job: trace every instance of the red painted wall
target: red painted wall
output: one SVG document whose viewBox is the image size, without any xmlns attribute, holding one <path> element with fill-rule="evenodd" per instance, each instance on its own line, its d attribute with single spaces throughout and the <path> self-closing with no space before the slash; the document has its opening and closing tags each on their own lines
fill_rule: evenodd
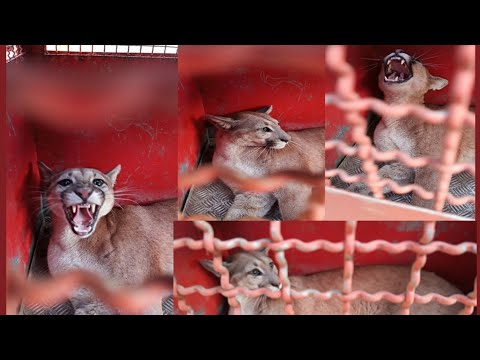
<svg viewBox="0 0 480 360">
<path fill-rule="evenodd" d="M 182 174 L 195 168 L 201 149 L 201 137 L 205 130 L 203 119 L 205 114 L 203 106 L 203 102 L 196 85 L 189 77 L 182 77 L 181 62 L 179 68 L 180 77 L 179 78 L 178 105 L 178 130 L 181 136 L 178 142 L 178 174 Z M 184 195 L 182 189 L 178 189 L 179 193 L 179 200 Z"/>
<path fill-rule="evenodd" d="M 427 66 L 432 75 L 443 77 L 449 80 L 452 80 L 454 46 L 444 45 L 425 46 L 421 45 L 363 45 L 359 46 L 349 46 L 348 49 L 347 61 L 356 69 L 357 79 L 356 91 L 363 97 L 381 97 L 381 93 L 378 88 L 377 83 L 377 77 L 380 69 L 379 66 L 371 67 L 378 62 L 374 59 L 380 60 L 396 49 L 402 49 L 408 53 L 422 60 Z M 334 106 L 326 106 L 326 139 L 342 139 L 348 143 L 352 143 L 349 131 L 349 127 L 344 120 L 343 113 Z M 432 91 L 427 94 L 426 99 L 426 103 L 442 105 L 447 102 L 449 90 L 449 85 L 440 91 Z M 336 160 L 339 158 L 335 150 L 331 150 L 326 153 L 326 164 L 327 168 L 333 168 Z M 327 93 L 333 91 L 335 82 L 335 77 L 327 70 L 327 74 L 325 88 Z"/>
<path fill-rule="evenodd" d="M 476 255 L 468 254 L 457 256 L 451 256 L 440 253 L 429 255 L 425 269 L 434 272 L 455 284 L 466 293 L 472 291 L 473 282 L 476 275 Z M 357 230 L 357 239 L 362 242 L 383 239 L 393 243 L 407 240 L 418 241 L 422 233 L 422 222 L 359 222 Z M 218 280 L 200 266 L 199 260 L 209 258 L 208 254 L 203 250 L 195 251 L 184 248 L 175 251 L 175 274 L 177 283 L 183 286 L 201 285 L 208 288 L 220 285 Z M 343 254 L 320 251 L 305 253 L 292 249 L 285 252 L 289 267 L 289 275 L 305 275 L 329 269 L 339 268 L 343 267 Z M 345 222 L 304 222 L 300 223 L 288 222 L 282 222 L 282 233 L 285 239 L 296 238 L 305 241 L 310 241 L 318 239 L 327 239 L 335 242 L 343 240 Z M 256 240 L 269 237 L 269 222 L 258 222 L 254 224 L 246 222 L 212 222 L 216 237 L 225 240 L 237 237 L 243 237 L 249 240 Z M 437 224 L 435 240 L 456 244 L 467 241 L 475 242 L 475 224 L 471 222 L 442 222 Z M 367 254 L 355 253 L 355 265 L 380 264 L 400 264 L 409 265 L 414 261 L 415 255 L 409 252 L 393 255 L 380 251 Z M 205 297 L 195 294 L 187 297 L 187 303 L 197 311 L 206 314 L 217 314 L 223 301 L 221 295 L 209 297 Z M 192 223 L 186 222 L 176 222 L 175 227 L 175 238 L 186 237 L 201 239 L 202 233 L 196 229 Z"/>
<path fill-rule="evenodd" d="M 323 78 L 320 74 L 304 73 L 294 69 L 271 69 L 253 65 L 249 66 L 241 66 L 234 68 L 230 72 L 198 80 L 200 92 L 204 101 L 204 106 L 207 113 L 220 115 L 250 109 L 257 108 L 267 105 L 273 105 L 273 111 L 271 115 L 278 120 L 284 128 L 290 130 L 316 127 L 324 125 L 324 101 Z"/>
<path fill-rule="evenodd" d="M 37 158 L 56 170 L 62 170 L 69 167 L 93 167 L 105 172 L 119 164 L 123 165 L 115 188 L 129 188 L 128 199 L 119 199 L 118 204 L 145 204 L 176 197 L 177 139 L 177 67 L 175 62 L 149 59 L 122 59 L 106 57 L 36 56 L 26 55 L 23 61 L 31 61 L 28 66 L 22 69 L 16 79 L 16 87 L 9 89 L 9 94 L 19 95 L 11 104 L 17 114 L 21 109 L 25 116 L 13 116 L 8 142 L 8 176 L 7 255 L 9 263 L 27 265 L 33 237 L 33 222 L 37 205 L 30 203 L 37 194 L 38 179 Z"/>
<path fill-rule="evenodd" d="M 29 262 L 29 255 L 33 237 L 35 217 L 34 213 L 39 210 L 39 180 L 35 142 L 33 129 L 21 116 L 7 113 L 8 138 L 6 146 L 7 161 L 6 176 L 6 212 L 7 216 L 6 227 L 7 240 L 6 247 L 7 265 L 17 270 L 26 270 Z"/>
</svg>

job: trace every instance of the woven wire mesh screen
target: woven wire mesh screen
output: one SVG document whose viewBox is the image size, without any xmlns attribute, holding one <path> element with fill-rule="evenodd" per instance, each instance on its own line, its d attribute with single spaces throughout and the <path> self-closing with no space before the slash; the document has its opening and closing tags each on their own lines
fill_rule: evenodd
<svg viewBox="0 0 480 360">
<path fill-rule="evenodd" d="M 435 111 L 421 105 L 412 104 L 390 105 L 380 99 L 372 98 L 362 98 L 355 90 L 357 80 L 355 70 L 347 61 L 347 46 L 329 46 L 326 50 L 326 65 L 335 77 L 335 88 L 333 92 L 326 95 L 326 105 L 335 106 L 343 112 L 345 120 L 350 127 L 352 140 L 357 146 L 352 146 L 341 140 L 327 140 L 325 144 L 326 151 L 336 150 L 342 155 L 360 158 L 363 173 L 353 175 L 340 168 L 327 169 L 325 174 L 328 187 L 332 178 L 339 177 L 344 183 L 365 183 L 375 198 L 385 199 L 383 188 L 387 187 L 396 194 L 407 194 L 412 193 L 426 200 L 433 200 L 433 210 L 442 211 L 446 202 L 453 206 L 460 206 L 469 203 L 475 203 L 475 196 L 471 194 L 464 196 L 456 196 L 448 191 L 453 175 L 466 172 L 475 177 L 475 167 L 473 163 L 456 163 L 456 157 L 462 137 L 462 128 L 467 127 L 475 128 L 475 114 L 469 111 L 475 81 L 475 46 L 457 46 L 455 53 L 455 71 L 450 83 L 450 93 L 447 111 Z M 373 144 L 367 133 L 368 121 L 361 113 L 365 111 L 372 111 L 382 116 L 401 117 L 409 115 L 429 124 L 444 125 L 446 130 L 443 142 L 443 152 L 438 158 L 429 156 L 412 157 L 400 151 L 380 152 Z M 403 186 L 391 179 L 380 177 L 378 163 L 398 161 L 409 167 L 417 169 L 431 166 L 437 171 L 438 179 L 435 190 L 426 189 L 414 183 Z"/>
<path fill-rule="evenodd" d="M 204 233 L 202 239 L 180 238 L 174 240 L 174 249 L 187 248 L 193 250 L 205 250 L 212 256 L 214 269 L 220 274 L 220 286 L 209 288 L 198 285 L 186 287 L 174 280 L 174 292 L 179 310 L 188 314 L 194 314 L 193 308 L 188 304 L 186 296 L 196 294 L 207 297 L 220 294 L 227 298 L 229 306 L 233 309 L 233 314 L 240 314 L 240 305 L 236 299 L 237 295 L 241 294 L 252 297 L 266 296 L 273 299 L 281 298 L 284 302 L 286 314 L 295 314 L 292 301 L 312 296 L 324 301 L 335 297 L 343 302 L 343 314 L 349 314 L 351 302 L 359 298 L 369 302 L 387 301 L 401 305 L 401 314 L 409 315 L 412 304 L 426 304 L 433 301 L 446 306 L 461 302 L 464 306 L 459 314 L 472 314 L 477 303 L 476 290 L 476 279 L 473 285 L 473 291 L 466 296 L 462 294 L 456 294 L 445 296 L 435 293 L 420 295 L 415 292 L 421 281 L 421 272 L 430 254 L 437 252 L 442 252 L 453 256 L 468 253 L 476 254 L 477 246 L 475 242 L 466 242 L 455 245 L 440 241 L 434 241 L 436 222 L 424 222 L 422 237 L 416 241 L 404 241 L 393 243 L 380 239 L 364 243 L 356 240 L 357 222 L 353 221 L 346 222 L 343 242 L 334 242 L 324 239 L 305 242 L 299 239 L 284 239 L 281 229 L 281 221 L 271 221 L 268 239 L 251 241 L 241 238 L 225 240 L 216 238 L 212 226 L 206 221 L 194 221 L 195 226 Z M 354 253 L 371 253 L 380 250 L 394 255 L 407 251 L 415 252 L 416 257 L 411 266 L 410 278 L 402 295 L 384 291 L 371 293 L 361 290 L 352 291 L 352 281 L 355 268 Z M 321 292 L 315 289 L 295 290 L 291 288 L 288 271 L 288 262 L 285 256 L 285 251 L 293 248 L 305 253 L 321 250 L 333 253 L 343 253 L 343 288 Z M 278 264 L 280 279 L 282 284 L 281 291 L 272 291 L 265 288 L 253 290 L 236 287 L 230 282 L 229 271 L 223 265 L 223 252 L 239 247 L 247 252 L 268 248 Z"/>
<path fill-rule="evenodd" d="M 20 45 L 6 45 L 6 63 L 8 63 L 13 60 L 23 55 L 24 54 L 23 47 Z"/>
<path fill-rule="evenodd" d="M 80 55 L 84 56 L 88 55 L 93 56 L 105 56 L 128 57 L 148 57 L 169 58 L 176 59 L 178 56 L 178 45 L 45 45 L 45 54 L 50 55 Z"/>
</svg>

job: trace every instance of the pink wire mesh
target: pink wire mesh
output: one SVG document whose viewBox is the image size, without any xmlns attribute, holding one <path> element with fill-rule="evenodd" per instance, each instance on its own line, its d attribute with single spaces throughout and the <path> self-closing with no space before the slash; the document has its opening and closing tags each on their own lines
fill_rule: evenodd
<svg viewBox="0 0 480 360">
<path fill-rule="evenodd" d="M 123 314 L 140 314 L 145 312 L 161 298 L 172 295 L 172 277 L 165 277 L 156 279 L 135 287 L 112 288 L 103 280 L 94 274 L 81 270 L 67 272 L 54 278 L 34 279 L 26 279 L 18 273 L 11 271 L 7 272 L 7 314 L 11 315 L 16 314 L 21 303 L 26 306 L 41 304 L 46 307 L 62 303 L 67 300 L 78 288 L 88 288 L 100 301 Z"/>
<path fill-rule="evenodd" d="M 475 177 L 475 165 L 465 163 L 455 163 L 456 154 L 461 140 L 461 132 L 464 125 L 475 127 L 475 114 L 468 111 L 473 91 L 475 76 L 475 46 L 457 46 L 455 54 L 455 72 L 450 85 L 450 99 L 447 111 L 442 112 L 430 110 L 423 106 L 411 104 L 403 105 L 390 105 L 381 100 L 373 98 L 363 98 L 355 91 L 356 79 L 355 69 L 346 60 L 347 46 L 328 46 L 326 50 L 326 67 L 337 77 L 334 92 L 326 95 L 326 104 L 335 106 L 345 112 L 345 118 L 351 129 L 352 139 L 357 147 L 352 147 L 343 141 L 335 140 L 327 140 L 325 146 L 326 151 L 335 149 L 344 155 L 351 156 L 356 156 L 361 159 L 365 174 L 351 176 L 341 169 L 327 169 L 325 173 L 328 185 L 330 177 L 339 176 L 345 183 L 364 182 L 369 186 L 375 198 L 383 199 L 384 195 L 381 189 L 386 186 L 398 194 L 404 194 L 412 192 L 427 200 L 435 199 L 434 210 L 441 211 L 446 201 L 453 205 L 460 205 L 470 202 L 475 203 L 475 196 L 456 197 L 449 193 L 449 186 L 452 175 L 466 170 Z M 447 128 L 444 140 L 444 151 L 439 159 L 428 157 L 412 158 L 399 151 L 379 152 L 366 134 L 367 120 L 360 112 L 370 110 L 382 116 L 399 116 L 411 115 L 430 124 L 445 124 Z M 439 179 L 436 192 L 428 191 L 415 184 L 402 186 L 391 180 L 378 178 L 378 169 L 374 161 L 390 161 L 397 160 L 412 168 L 423 167 L 429 165 L 435 168 L 439 174 Z"/>
<path fill-rule="evenodd" d="M 467 295 L 457 294 L 446 296 L 435 293 L 421 295 L 414 293 L 421 280 L 421 271 L 429 254 L 441 252 L 451 255 L 458 255 L 478 252 L 476 243 L 466 242 L 455 245 L 440 241 L 433 241 L 435 230 L 435 222 L 425 222 L 422 236 L 419 241 L 403 241 L 399 243 L 391 243 L 385 240 L 376 240 L 365 243 L 356 240 L 357 221 L 346 222 L 344 242 L 333 242 L 323 239 L 306 242 L 296 239 L 283 239 L 280 221 L 271 221 L 269 239 L 251 241 L 241 238 L 222 240 L 215 237 L 213 227 L 206 221 L 194 221 L 194 225 L 203 232 L 203 238 L 199 240 L 187 237 L 174 239 L 174 249 L 187 248 L 191 250 L 205 250 L 212 255 L 214 268 L 220 275 L 220 286 L 209 288 L 198 285 L 186 287 L 174 281 L 174 294 L 180 311 L 189 314 L 194 314 L 193 308 L 187 303 L 186 296 L 196 293 L 206 297 L 220 294 L 227 298 L 233 314 L 240 314 L 240 307 L 235 297 L 240 294 L 255 297 L 263 295 L 273 299 L 284 299 L 286 314 L 294 314 L 293 300 L 312 296 L 325 301 L 335 297 L 343 302 L 343 314 L 349 314 L 351 302 L 359 298 L 369 302 L 376 302 L 384 300 L 397 304 L 402 304 L 401 313 L 407 315 L 412 304 L 426 304 L 434 301 L 446 306 L 461 303 L 465 306 L 458 314 L 471 314 L 477 305 L 476 288 L 476 279 L 472 292 Z M 411 267 L 411 276 L 403 294 L 395 294 L 385 291 L 381 291 L 372 294 L 361 290 L 352 291 L 352 282 L 354 270 L 353 254 L 357 252 L 362 253 L 370 253 L 379 250 L 392 254 L 408 251 L 416 253 L 416 259 Z M 315 289 L 296 291 L 291 288 L 288 273 L 288 264 L 284 251 L 293 248 L 303 252 L 312 252 L 320 250 L 335 253 L 344 252 L 343 288 L 321 292 Z M 253 290 L 233 286 L 229 280 L 229 272 L 222 264 L 222 252 L 238 247 L 248 252 L 266 248 L 273 252 L 278 266 L 283 290 L 275 292 L 264 288 Z"/>
</svg>

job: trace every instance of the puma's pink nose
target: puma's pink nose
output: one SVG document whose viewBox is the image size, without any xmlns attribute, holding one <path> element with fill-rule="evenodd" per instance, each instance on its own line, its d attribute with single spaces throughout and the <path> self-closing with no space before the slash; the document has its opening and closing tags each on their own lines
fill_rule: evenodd
<svg viewBox="0 0 480 360">
<path fill-rule="evenodd" d="M 74 192 L 83 200 L 86 201 L 89 197 L 92 192 L 90 189 L 79 189 Z"/>
</svg>

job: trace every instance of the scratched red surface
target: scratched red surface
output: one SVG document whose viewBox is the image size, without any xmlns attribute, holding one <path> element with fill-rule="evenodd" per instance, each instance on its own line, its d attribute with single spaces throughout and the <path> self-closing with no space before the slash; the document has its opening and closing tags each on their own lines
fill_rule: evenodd
<svg viewBox="0 0 480 360">
<path fill-rule="evenodd" d="M 179 64 L 179 75 L 178 108 L 178 132 L 180 136 L 178 143 L 178 173 L 181 174 L 191 170 L 195 169 L 197 160 L 201 150 L 201 137 L 205 130 L 204 122 L 199 120 L 205 116 L 202 99 L 194 82 L 188 77 L 182 77 L 181 62 Z M 179 188 L 179 198 L 183 195 Z"/>
<path fill-rule="evenodd" d="M 429 254 L 425 269 L 434 272 L 455 284 L 465 293 L 470 292 L 476 273 L 476 257 L 471 254 L 452 256 L 440 253 Z M 383 239 L 393 243 L 407 240 L 418 241 L 422 233 L 422 222 L 359 222 L 357 232 L 357 239 L 362 242 L 366 242 L 377 239 Z M 178 284 L 183 286 L 202 285 L 208 288 L 218 286 L 218 280 L 200 266 L 199 260 L 210 257 L 204 250 L 194 251 L 187 248 L 181 248 L 175 251 L 175 276 Z M 289 267 L 289 275 L 305 275 L 329 269 L 341 268 L 343 264 L 343 254 L 320 251 L 309 253 L 303 253 L 293 249 L 285 251 Z M 318 239 L 325 239 L 336 242 L 343 241 L 345 222 L 282 222 L 282 233 L 285 238 L 297 238 L 304 241 L 310 241 Z M 256 240 L 267 237 L 269 233 L 269 222 L 264 222 L 210 222 L 217 238 L 225 240 L 237 237 L 242 237 L 248 240 Z M 435 240 L 456 244 L 467 241 L 475 242 L 475 224 L 470 222 L 438 222 L 436 230 Z M 382 264 L 397 264 L 410 265 L 416 257 L 413 253 L 407 252 L 395 255 L 380 251 L 369 253 L 355 253 L 355 265 Z M 221 295 L 206 297 L 195 294 L 186 297 L 187 303 L 197 311 L 204 314 L 218 314 L 224 299 Z M 202 234 L 190 222 L 176 222 L 174 229 L 175 238 L 186 237 L 200 239 Z M 229 254 L 224 253 L 224 258 Z"/>
<path fill-rule="evenodd" d="M 31 203 L 33 197 L 38 196 L 38 173 L 36 165 L 37 158 L 56 170 L 60 170 L 70 167 L 93 167 L 103 171 L 109 171 L 118 164 L 122 165 L 116 188 L 130 188 L 129 200 L 119 200 L 119 204 L 144 204 L 176 197 L 177 137 L 177 126 L 176 111 L 145 101 L 145 109 L 138 105 L 133 112 L 129 113 L 127 122 L 116 121 L 124 114 L 103 114 L 111 119 L 109 126 L 93 129 L 77 122 L 77 129 L 52 127 L 51 123 L 38 118 L 24 118 L 11 113 L 12 124 L 7 145 L 8 149 L 8 178 L 7 252 L 8 262 L 25 266 L 28 262 L 32 239 L 34 211 L 39 206 Z M 128 59 L 128 63 L 117 59 L 100 57 L 79 59 L 75 57 L 59 56 L 44 57 L 51 67 L 56 67 L 64 73 L 71 71 L 83 71 L 93 79 L 111 64 L 120 63 L 132 69 L 143 66 L 142 62 L 152 60 L 144 59 Z M 77 111 L 86 105 L 83 97 L 70 110 L 71 118 L 65 116 L 64 121 L 70 125 L 75 124 Z M 157 60 L 157 64 L 163 71 L 177 73 L 176 63 Z M 57 98 L 45 98 L 47 109 L 49 104 L 54 108 Z M 98 93 L 111 101 L 111 92 Z M 55 92 L 51 84 L 45 84 L 50 94 Z M 78 88 L 72 89 L 72 94 L 65 94 L 65 98 L 71 97 Z M 119 67 L 111 66 L 111 71 L 115 71 Z M 7 63 L 7 69 L 15 64 Z M 129 90 L 116 88 L 120 92 Z M 88 87 L 86 97 L 90 96 Z M 149 76 L 159 75 L 152 72 Z M 159 93 L 151 98 L 163 95 Z M 176 100 L 172 106 L 176 109 Z"/>
<path fill-rule="evenodd" d="M 432 46 L 416 45 L 358 45 L 356 46 L 349 46 L 347 60 L 356 70 L 357 78 L 357 91 L 362 97 L 369 96 L 379 97 L 382 95 L 378 88 L 377 81 L 379 66 L 372 67 L 375 63 L 380 64 L 378 61 L 396 49 L 402 49 L 408 53 L 414 55 L 423 60 L 432 75 L 443 77 L 450 80 L 453 68 L 453 46 L 449 45 L 436 45 Z M 325 110 L 326 116 L 326 139 L 342 139 L 351 144 L 351 139 L 346 122 L 343 118 L 343 112 L 338 109 L 334 106 L 327 106 Z M 440 105 L 446 104 L 449 90 L 448 86 L 439 91 L 430 91 L 426 97 L 426 103 Z M 338 159 L 338 154 L 333 151 L 326 152 L 326 164 L 327 168 L 333 168 L 335 163 Z M 335 77 L 327 71 L 325 86 L 326 93 L 333 91 Z"/>
<path fill-rule="evenodd" d="M 10 120 L 8 122 L 7 158 L 6 179 L 6 212 L 7 216 L 6 229 L 7 240 L 6 245 L 7 266 L 13 266 L 14 269 L 25 269 L 28 264 L 29 257 L 29 253 L 32 242 L 34 219 L 33 213 L 39 206 L 39 201 L 34 198 L 39 196 L 36 190 L 38 183 L 38 171 L 36 165 L 36 151 L 33 134 L 32 127 L 24 121 L 23 117 L 8 114 Z"/>
</svg>

